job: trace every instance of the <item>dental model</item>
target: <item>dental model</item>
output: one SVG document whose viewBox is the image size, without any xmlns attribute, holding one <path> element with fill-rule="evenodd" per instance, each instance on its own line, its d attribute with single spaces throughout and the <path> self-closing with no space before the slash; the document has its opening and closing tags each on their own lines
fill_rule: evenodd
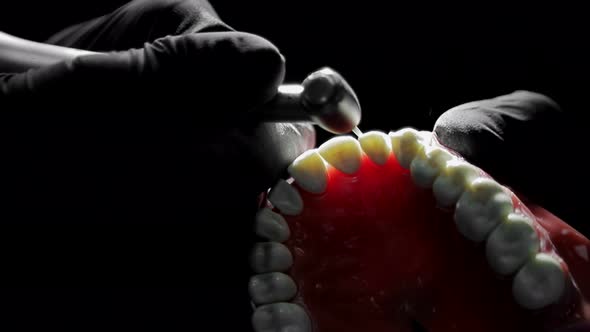
<svg viewBox="0 0 590 332">
<path fill-rule="evenodd" d="M 265 241 L 255 245 L 251 257 L 253 275 L 248 286 L 255 308 L 252 319 L 255 332 L 319 332 L 488 331 L 549 331 L 590 319 L 590 264 L 589 259 L 590 241 L 559 219 L 537 206 L 526 207 L 509 189 L 499 184 L 484 172 L 439 144 L 430 133 L 406 128 L 389 134 L 371 132 L 360 135 L 358 140 L 349 136 L 335 137 L 317 148 L 306 152 L 291 164 L 288 170 L 293 179 L 279 182 L 270 190 L 267 201 L 257 214 L 254 232 Z"/>
</svg>

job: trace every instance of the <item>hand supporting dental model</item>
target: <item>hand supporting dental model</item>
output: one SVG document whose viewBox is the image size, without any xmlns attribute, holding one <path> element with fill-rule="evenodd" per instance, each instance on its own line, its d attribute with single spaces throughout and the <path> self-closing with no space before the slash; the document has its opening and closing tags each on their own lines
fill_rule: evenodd
<svg viewBox="0 0 590 332">
<path fill-rule="evenodd" d="M 533 203 L 544 207 L 555 214 L 586 235 L 590 236 L 590 225 L 585 221 L 584 203 L 585 195 L 579 195 L 578 191 L 587 184 L 585 173 L 588 166 L 576 159 L 584 152 L 582 132 L 580 124 L 574 122 L 570 115 L 553 100 L 545 95 L 528 91 L 516 91 L 516 92 L 491 99 L 471 102 L 452 108 L 439 117 L 434 127 L 434 132 L 440 143 L 458 152 L 470 162 L 483 168 L 499 181 L 506 184 Z"/>
</svg>

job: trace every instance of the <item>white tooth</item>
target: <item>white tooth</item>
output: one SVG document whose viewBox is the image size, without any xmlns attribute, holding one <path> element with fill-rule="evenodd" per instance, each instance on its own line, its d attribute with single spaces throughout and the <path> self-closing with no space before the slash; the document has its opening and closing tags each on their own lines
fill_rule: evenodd
<svg viewBox="0 0 590 332">
<path fill-rule="evenodd" d="M 512 199 L 503 189 L 498 183 L 488 178 L 476 178 L 458 200 L 455 211 L 455 222 L 460 233 L 472 241 L 479 242 L 483 241 L 492 230 L 503 220 L 504 220 L 513 209 Z"/>
<path fill-rule="evenodd" d="M 388 133 L 391 139 L 392 149 L 397 160 L 400 165 L 408 170 L 412 161 L 420 150 L 424 148 L 424 139 L 423 135 L 421 136 L 419 132 L 412 128 L 404 128 L 398 131 Z"/>
<path fill-rule="evenodd" d="M 284 217 L 268 208 L 263 208 L 258 211 L 256 215 L 255 222 L 255 233 L 259 236 L 265 239 L 278 242 L 283 242 L 287 240 L 290 236 L 290 230 L 288 225 Z"/>
<path fill-rule="evenodd" d="M 306 151 L 302 154 L 288 167 L 288 171 L 298 185 L 299 185 L 304 189 L 312 193 L 321 193 L 325 191 L 327 184 L 327 169 L 324 161 L 318 152 L 314 149 Z"/>
<path fill-rule="evenodd" d="M 539 251 L 539 238 L 532 224 L 534 222 L 529 218 L 519 214 L 511 213 L 507 217 L 490 235 L 486 244 L 486 255 L 491 268 L 498 273 L 502 275 L 508 275 L 515 272 L 531 257 Z"/>
<path fill-rule="evenodd" d="M 322 157 L 335 168 L 347 174 L 353 174 L 360 168 L 362 152 L 359 142 L 351 136 L 339 136 L 331 139 L 321 145 L 318 149 L 319 152 Z"/>
<path fill-rule="evenodd" d="M 449 152 L 441 148 L 426 146 L 425 149 L 418 152 L 415 158 L 410 165 L 411 176 L 415 184 L 420 187 L 427 188 L 431 187 L 436 178 L 446 166 L 447 161 L 451 160 L 453 157 Z"/>
<path fill-rule="evenodd" d="M 274 303 L 261 306 L 256 309 L 252 317 L 252 323 L 253 327 L 256 332 L 282 332 L 286 331 L 311 332 L 312 330 L 310 318 L 302 307 L 296 304 L 290 303 Z"/>
<path fill-rule="evenodd" d="M 435 179 L 433 185 L 432 184 L 433 193 L 439 205 L 443 207 L 448 207 L 455 204 L 469 183 L 478 176 L 479 172 L 477 168 L 465 162 L 456 159 L 452 159 L 447 162 L 445 167 L 441 170 L 441 174 Z"/>
<path fill-rule="evenodd" d="M 252 276 L 249 283 L 249 292 L 252 300 L 256 305 L 287 301 L 291 299 L 296 295 L 297 289 L 295 283 L 291 277 L 283 273 L 277 272 L 271 272 L 273 273 L 260 274 Z"/>
<path fill-rule="evenodd" d="M 540 253 L 528 261 L 519 271 L 514 278 L 512 290 L 516 302 L 525 308 L 533 310 L 542 308 L 553 303 L 557 302 L 564 292 L 565 288 L 565 273 L 557 260 L 549 255 Z"/>
<path fill-rule="evenodd" d="M 292 186 L 284 180 L 279 180 L 275 186 L 271 190 L 269 194 L 268 199 L 272 204 L 284 214 L 289 215 L 296 215 L 300 214 L 303 209 L 303 202 L 301 197 L 298 191 Z"/>
<path fill-rule="evenodd" d="M 418 132 L 419 136 L 420 139 L 427 145 L 429 145 L 432 141 L 432 132 L 423 130 Z"/>
<path fill-rule="evenodd" d="M 261 242 L 255 244 L 251 252 L 250 260 L 252 269 L 257 273 L 276 272 L 286 271 L 292 266 L 293 262 L 292 254 L 286 246 L 280 243 L 274 242 Z"/>
<path fill-rule="evenodd" d="M 369 157 L 372 161 L 379 165 L 384 165 L 387 161 L 390 155 L 391 151 L 391 139 L 384 133 L 376 131 L 372 131 L 363 134 L 359 137 L 359 141 L 361 146 L 363 150 Z"/>
</svg>

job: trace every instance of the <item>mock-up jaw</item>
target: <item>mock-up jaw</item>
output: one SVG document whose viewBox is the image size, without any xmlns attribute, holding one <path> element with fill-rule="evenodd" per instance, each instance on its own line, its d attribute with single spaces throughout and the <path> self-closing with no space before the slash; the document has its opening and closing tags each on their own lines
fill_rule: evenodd
<svg viewBox="0 0 590 332">
<path fill-rule="evenodd" d="M 529 210 L 510 190 L 432 139 L 428 133 L 405 128 L 392 133 L 368 132 L 355 139 L 349 136 L 337 137 L 301 155 L 288 169 L 294 182 L 280 181 L 270 190 L 268 205 L 259 212 L 255 228 L 268 242 L 254 246 L 252 263 L 254 274 L 250 284 L 250 295 L 257 308 L 252 319 L 256 332 L 285 331 L 361 331 L 382 332 L 415 331 L 416 327 L 433 332 L 462 331 L 547 331 L 590 319 L 584 308 L 590 295 L 590 261 L 578 258 L 579 253 L 589 253 L 590 241 L 554 216 Z M 563 234 L 577 234 L 564 240 Z"/>
</svg>

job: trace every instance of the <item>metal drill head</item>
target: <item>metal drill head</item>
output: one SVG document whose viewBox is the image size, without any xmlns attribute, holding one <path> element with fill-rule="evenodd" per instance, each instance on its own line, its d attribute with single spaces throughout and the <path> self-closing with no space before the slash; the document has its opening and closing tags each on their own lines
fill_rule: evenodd
<svg viewBox="0 0 590 332">
<path fill-rule="evenodd" d="M 350 133 L 359 123 L 361 119 L 361 111 L 360 104 L 357 97 L 352 89 L 342 76 L 332 69 L 325 67 L 311 74 L 303 81 L 302 85 L 304 89 L 301 96 L 301 100 L 305 107 L 306 111 L 313 121 L 325 130 L 337 134 L 341 134 Z"/>
</svg>

